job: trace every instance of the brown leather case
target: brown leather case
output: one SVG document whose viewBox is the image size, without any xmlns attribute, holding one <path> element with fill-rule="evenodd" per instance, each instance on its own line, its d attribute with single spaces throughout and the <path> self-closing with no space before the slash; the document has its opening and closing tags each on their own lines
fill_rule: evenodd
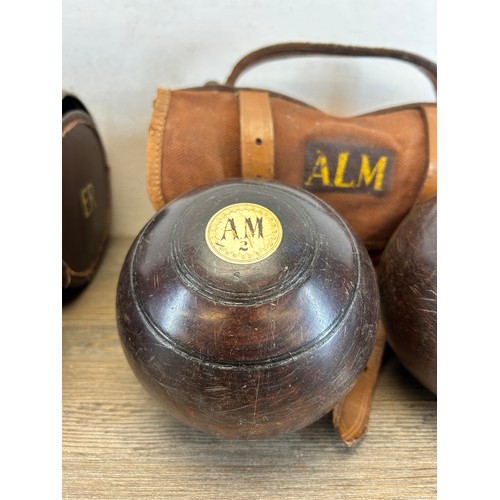
<svg viewBox="0 0 500 500">
<path fill-rule="evenodd" d="M 103 145 L 95 124 L 90 114 L 78 97 L 63 91 L 62 101 L 62 289 L 80 287 L 91 281 L 101 260 L 108 238 L 110 223 L 110 185 L 109 170 Z"/>
<path fill-rule="evenodd" d="M 355 47 L 325 44 L 289 43 L 265 47 L 246 56 L 237 63 L 225 84 L 178 90 L 158 89 L 149 130 L 147 157 L 147 183 L 150 200 L 157 210 L 170 201 L 191 189 L 234 177 L 274 179 L 312 192 L 336 209 L 347 221 L 370 250 L 381 250 L 403 218 L 417 201 L 434 195 L 437 189 L 436 130 L 437 103 L 411 104 L 346 118 L 333 116 L 283 95 L 264 90 L 239 88 L 234 84 L 242 72 L 264 61 L 283 57 L 321 55 L 392 58 L 412 65 L 429 77 L 437 88 L 437 65 L 419 56 L 398 50 Z"/>
</svg>

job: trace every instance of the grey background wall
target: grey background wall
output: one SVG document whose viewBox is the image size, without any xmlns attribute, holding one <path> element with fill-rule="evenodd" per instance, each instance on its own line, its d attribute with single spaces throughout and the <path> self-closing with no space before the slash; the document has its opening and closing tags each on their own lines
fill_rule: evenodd
<svg viewBox="0 0 500 500">
<path fill-rule="evenodd" d="M 437 62 L 436 41 L 436 0 L 266 0 L 239 1 L 221 0 L 104 0 L 94 1 L 62 0 L 62 87 L 80 96 L 94 116 L 102 136 L 112 171 L 113 218 L 112 235 L 135 235 L 154 213 L 146 192 L 145 167 L 147 131 L 157 87 L 178 88 L 202 85 L 210 80 L 224 81 L 237 61 L 248 52 L 269 44 L 293 41 L 323 42 L 393 48 L 414 52 Z M 409 65 L 392 60 L 334 59 L 313 57 L 272 62 L 256 67 L 243 75 L 238 84 L 275 90 L 310 103 L 332 114 L 346 116 L 408 102 L 434 100 L 434 92 L 426 78 Z"/>
</svg>

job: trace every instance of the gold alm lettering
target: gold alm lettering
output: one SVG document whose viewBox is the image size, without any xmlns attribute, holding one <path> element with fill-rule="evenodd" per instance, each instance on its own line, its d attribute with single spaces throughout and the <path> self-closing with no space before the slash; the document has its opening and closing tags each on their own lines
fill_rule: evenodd
<svg viewBox="0 0 500 500">
<path fill-rule="evenodd" d="M 311 186 L 313 179 L 317 178 L 321 179 L 322 185 L 325 186 L 330 186 L 330 173 L 327 158 L 321 150 L 317 150 L 317 158 L 315 164 L 309 177 L 305 183 L 306 186 Z"/>
<path fill-rule="evenodd" d="M 343 178 L 349 157 L 349 153 L 344 152 L 339 154 L 336 173 L 334 180 L 334 186 L 341 188 L 353 188 L 355 184 L 354 179 L 349 182 L 345 182 Z"/>
<path fill-rule="evenodd" d="M 385 171 L 387 163 L 387 156 L 381 156 L 378 160 L 373 170 L 370 170 L 370 161 L 368 155 L 362 153 L 361 158 L 362 158 L 359 176 L 358 181 L 356 187 L 360 187 L 363 179 L 365 186 L 369 186 L 372 182 L 375 178 L 374 186 L 373 187 L 375 191 L 382 191 Z"/>
</svg>

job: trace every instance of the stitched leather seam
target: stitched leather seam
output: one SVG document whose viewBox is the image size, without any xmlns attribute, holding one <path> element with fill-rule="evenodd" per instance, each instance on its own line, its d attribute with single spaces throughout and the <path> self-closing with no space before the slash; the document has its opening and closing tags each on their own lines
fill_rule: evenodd
<svg viewBox="0 0 500 500">
<path fill-rule="evenodd" d="M 149 129 L 148 137 L 146 167 L 147 182 L 148 194 L 155 209 L 158 210 L 167 203 L 163 195 L 161 187 L 162 147 L 166 120 L 170 104 L 171 90 L 158 89 L 157 97 L 153 109 L 153 113 Z"/>
<path fill-rule="evenodd" d="M 433 113 L 437 113 L 437 108 L 429 106 L 422 106 L 420 109 L 423 118 L 426 138 L 426 158 L 427 168 L 425 176 L 416 199 L 417 202 L 422 201 L 436 194 L 437 188 L 437 161 L 436 130 L 437 124 L 431 122 Z"/>
</svg>

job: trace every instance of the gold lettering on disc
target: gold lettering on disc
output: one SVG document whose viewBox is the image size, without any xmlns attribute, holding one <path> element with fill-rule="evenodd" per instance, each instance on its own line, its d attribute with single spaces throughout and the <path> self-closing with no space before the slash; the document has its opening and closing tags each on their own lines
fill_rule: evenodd
<svg viewBox="0 0 500 500">
<path fill-rule="evenodd" d="M 208 247 L 218 257 L 227 262 L 238 264 L 251 264 L 264 260 L 276 251 L 282 240 L 283 232 L 280 220 L 272 211 L 260 205 L 249 203 L 237 203 L 225 207 L 212 216 L 206 227 L 205 236 Z"/>
</svg>

